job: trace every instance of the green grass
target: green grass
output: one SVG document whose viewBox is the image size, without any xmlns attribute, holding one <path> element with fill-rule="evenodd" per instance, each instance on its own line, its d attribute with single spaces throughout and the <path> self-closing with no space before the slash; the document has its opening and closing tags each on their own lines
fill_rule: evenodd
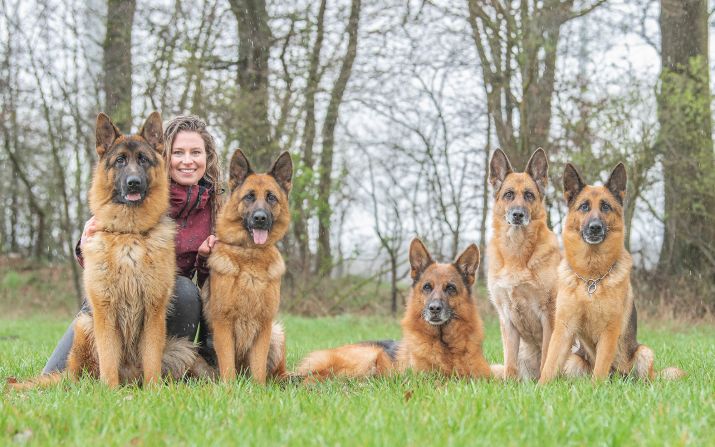
<svg viewBox="0 0 715 447">
<path fill-rule="evenodd" d="M 310 387 L 273 384 L 263 388 L 243 379 L 229 385 L 208 383 L 177 383 L 150 390 L 128 387 L 113 391 L 86 378 L 77 384 L 66 383 L 52 389 L 5 393 L 0 401 L 0 446 L 12 443 L 75 445 L 377 445 L 710 445 L 715 442 L 715 327 L 702 325 L 685 328 L 645 323 L 638 338 L 655 350 L 657 369 L 675 364 L 691 374 L 679 383 L 660 380 L 648 383 L 618 379 L 595 386 L 588 380 L 560 380 L 543 388 L 532 383 L 504 383 L 449 379 L 417 374 L 363 381 L 334 381 Z M 395 320 L 351 317 L 312 319 L 284 316 L 288 337 L 289 366 L 293 366 L 307 351 L 354 341 L 399 336 L 399 326 Z M 30 377 L 39 371 L 68 322 L 35 318 L 21 321 L 0 320 L 0 376 Z M 494 322 L 487 322 L 486 355 L 491 364 L 502 359 L 498 331 Z"/>
</svg>

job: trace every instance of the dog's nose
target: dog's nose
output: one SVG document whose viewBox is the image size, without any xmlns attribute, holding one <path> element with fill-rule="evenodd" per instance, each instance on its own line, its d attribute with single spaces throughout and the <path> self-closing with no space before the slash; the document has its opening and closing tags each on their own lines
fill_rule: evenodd
<svg viewBox="0 0 715 447">
<path fill-rule="evenodd" d="M 141 178 L 137 176 L 129 176 L 127 179 L 127 183 L 128 187 L 133 188 L 139 187 L 141 184 Z"/>
<path fill-rule="evenodd" d="M 590 234 L 595 234 L 593 235 L 601 234 L 603 231 L 603 226 L 602 222 L 598 221 L 590 221 L 588 225 L 588 230 Z"/>
<path fill-rule="evenodd" d="M 436 314 L 440 313 L 442 311 L 443 307 L 442 303 L 438 301 L 433 301 L 428 304 L 428 308 L 431 313 Z"/>
<path fill-rule="evenodd" d="M 521 210 L 515 210 L 513 211 L 512 212 L 512 218 L 515 220 L 519 221 L 523 219 L 525 215 L 523 211 Z"/>
<path fill-rule="evenodd" d="M 266 212 L 260 210 L 255 212 L 253 216 L 253 220 L 254 224 L 258 224 L 262 225 L 266 223 L 268 218 L 268 216 Z"/>
</svg>

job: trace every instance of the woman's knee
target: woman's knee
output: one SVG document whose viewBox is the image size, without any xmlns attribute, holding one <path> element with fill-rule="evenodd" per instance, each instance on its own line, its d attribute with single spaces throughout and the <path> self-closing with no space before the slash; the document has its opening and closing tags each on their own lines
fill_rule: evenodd
<svg viewBox="0 0 715 447">
<path fill-rule="evenodd" d="M 199 325 L 201 314 L 201 302 L 199 292 L 197 286 L 189 279 L 182 276 L 178 276 L 175 284 L 175 288 L 170 311 L 167 317 L 167 331 L 168 335 L 178 337 L 193 338 Z"/>
</svg>

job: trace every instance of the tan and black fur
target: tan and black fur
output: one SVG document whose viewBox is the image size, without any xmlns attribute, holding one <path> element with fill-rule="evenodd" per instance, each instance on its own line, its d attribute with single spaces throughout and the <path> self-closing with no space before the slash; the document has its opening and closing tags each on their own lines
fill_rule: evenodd
<svg viewBox="0 0 715 447">
<path fill-rule="evenodd" d="M 504 356 L 503 375 L 507 378 L 537 379 L 546 357 L 552 330 L 555 297 L 557 288 L 557 270 L 560 260 L 558 241 L 554 233 L 548 228 L 544 203 L 545 192 L 548 181 L 548 164 L 545 152 L 540 148 L 533 153 L 523 173 L 515 173 L 506 155 L 500 148 L 493 153 L 490 164 L 489 179 L 494 191 L 494 202 L 492 216 L 493 235 L 488 245 L 488 287 L 491 301 L 499 316 Z"/>
<path fill-rule="evenodd" d="M 421 240 L 415 239 L 411 243 L 409 256 L 413 283 L 402 323 L 402 340 L 397 343 L 389 341 L 365 342 L 311 353 L 298 365 L 297 374 L 309 380 L 317 380 L 332 376 L 360 377 L 385 374 L 409 369 L 417 371 L 435 371 L 445 375 L 481 378 L 490 376 L 491 372 L 482 352 L 483 328 L 474 297 L 471 292 L 479 262 L 479 250 L 473 243 L 451 264 L 435 263 Z"/>
<path fill-rule="evenodd" d="M 235 378 L 237 370 L 248 370 L 257 383 L 265 383 L 267 376 L 282 377 L 285 373 L 285 338 L 281 326 L 273 321 L 279 309 L 281 278 L 285 270 L 283 259 L 275 245 L 286 233 L 290 220 L 288 197 L 291 188 L 292 162 L 287 151 L 278 156 L 269 173 L 255 174 L 244 154 L 238 149 L 233 155 L 230 165 L 230 181 L 231 195 L 218 216 L 216 230 L 218 240 L 208 260 L 210 276 L 202 291 L 204 314 L 211 329 L 221 378 L 226 381 Z M 265 241 L 257 239 L 259 232 L 268 232 Z"/>
<path fill-rule="evenodd" d="M 67 364 L 67 372 L 75 379 L 84 371 L 112 387 L 129 382 L 157 383 L 163 375 L 178 378 L 192 371 L 199 375 L 208 374 L 209 369 L 198 355 L 192 342 L 184 339 L 166 339 L 166 314 L 175 281 L 176 270 L 174 248 L 175 223 L 167 216 L 169 205 L 167 172 L 162 155 L 163 145 L 161 116 L 154 111 L 137 135 L 123 135 L 104 113 L 98 115 L 96 129 L 98 158 L 89 195 L 89 207 L 101 227 L 81 246 L 84 259 L 84 285 L 91 310 L 79 314 L 74 323 L 74 337 Z M 57 382 L 61 375 L 57 373 L 23 384 L 15 384 L 16 389 Z"/>
<path fill-rule="evenodd" d="M 653 350 L 637 341 L 637 317 L 630 280 L 632 260 L 624 245 L 625 228 L 623 216 L 627 179 L 624 164 L 618 163 L 604 186 L 587 186 L 573 165 L 567 164 L 564 175 L 564 192 L 568 205 L 568 213 L 564 223 L 563 236 L 565 257 L 559 267 L 559 285 L 556 306 L 554 329 L 546 362 L 539 383 L 551 382 L 563 368 L 568 376 L 591 374 L 595 380 L 603 380 L 611 374 L 632 375 L 638 378 L 651 380 L 655 377 Z M 677 378 L 685 374 L 677 368 L 668 368 L 661 373 L 665 378 Z M 569 354 L 575 339 L 581 349 L 575 354 Z"/>
</svg>

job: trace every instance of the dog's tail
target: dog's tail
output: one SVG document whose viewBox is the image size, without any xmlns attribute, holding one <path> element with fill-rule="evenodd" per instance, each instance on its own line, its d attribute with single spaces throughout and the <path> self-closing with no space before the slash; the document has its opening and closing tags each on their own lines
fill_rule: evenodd
<svg viewBox="0 0 715 447">
<path fill-rule="evenodd" d="M 384 341 L 376 341 L 353 344 L 331 349 L 312 352 L 300 362 L 296 370 L 296 374 L 307 382 L 321 381 L 334 376 L 358 378 L 381 375 L 391 372 L 395 367 L 395 356 L 398 344 L 394 341 L 388 340 Z"/>
<path fill-rule="evenodd" d="M 657 377 L 667 380 L 678 380 L 686 376 L 686 372 L 676 367 L 669 367 L 657 372 L 654 369 L 654 353 L 648 346 L 641 344 L 638 347 L 634 355 L 634 371 L 637 377 L 652 379 Z"/>
<path fill-rule="evenodd" d="M 192 341 L 185 338 L 178 338 L 172 337 L 167 339 L 162 360 L 162 376 L 179 380 L 187 376 L 190 377 L 212 379 L 216 377 L 216 372 L 198 353 L 197 347 Z"/>
<path fill-rule="evenodd" d="M 683 378 L 687 376 L 687 372 L 684 371 L 676 367 L 668 367 L 657 372 L 657 377 L 667 380 L 678 380 Z"/>
<path fill-rule="evenodd" d="M 13 377 L 7 378 L 6 385 L 8 390 L 24 391 L 36 388 L 47 388 L 60 382 L 66 375 L 58 371 L 53 373 L 45 374 L 20 382 Z"/>
</svg>

